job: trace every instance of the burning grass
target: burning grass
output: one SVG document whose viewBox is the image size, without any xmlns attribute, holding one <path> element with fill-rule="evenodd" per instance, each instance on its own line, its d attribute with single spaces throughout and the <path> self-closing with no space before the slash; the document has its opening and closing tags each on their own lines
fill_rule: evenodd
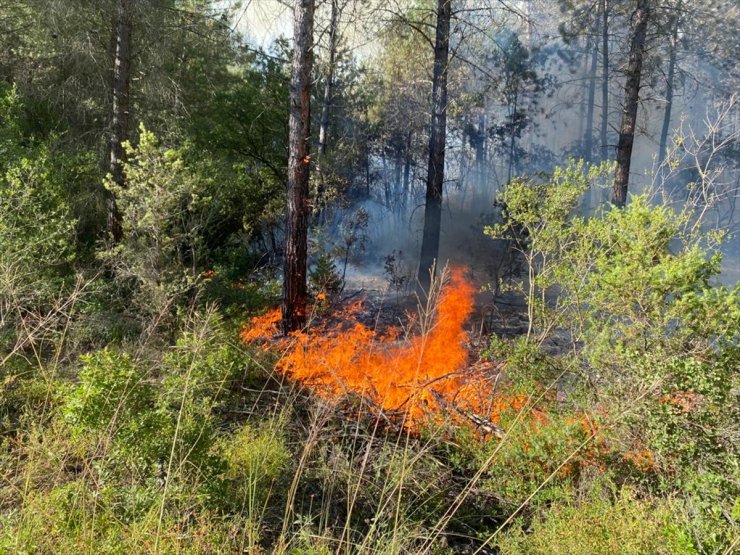
<svg viewBox="0 0 740 555">
<path fill-rule="evenodd" d="M 400 421 L 408 429 L 416 431 L 425 423 L 448 417 L 474 424 L 485 433 L 496 433 L 500 431 L 496 424 L 502 411 L 509 409 L 519 410 L 525 403 L 525 399 L 497 397 L 491 367 L 471 367 L 465 325 L 474 310 L 474 287 L 466 278 L 462 267 L 444 273 L 440 286 L 433 290 L 428 307 L 421 311 L 419 322 L 420 332 L 413 337 L 401 340 L 399 330 L 395 329 L 380 334 L 356 320 L 355 315 L 362 305 L 356 304 L 349 308 L 341 324 L 318 323 L 308 331 L 296 333 L 286 339 L 274 340 L 280 316 L 279 311 L 275 310 L 255 319 L 242 332 L 242 340 L 251 343 L 262 340 L 265 347 L 280 350 L 284 353 L 276 368 L 288 377 L 312 389 L 315 393 L 328 400 L 339 400 L 352 393 L 369 400 L 385 414 Z"/>
</svg>

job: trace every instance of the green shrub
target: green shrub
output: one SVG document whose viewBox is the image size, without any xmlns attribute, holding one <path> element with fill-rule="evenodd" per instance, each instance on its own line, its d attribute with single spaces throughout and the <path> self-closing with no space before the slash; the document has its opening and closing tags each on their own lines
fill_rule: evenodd
<svg viewBox="0 0 740 555">
<path fill-rule="evenodd" d="M 113 268 L 117 282 L 130 289 L 138 314 L 165 315 L 193 288 L 201 272 L 205 254 L 202 234 L 214 218 L 208 189 L 210 180 L 199 175 L 185 164 L 181 151 L 161 148 L 156 136 L 141 125 L 139 142 L 136 147 L 126 143 L 127 160 L 124 165 L 127 186 L 121 188 L 109 180 L 106 185 L 115 196 L 122 218 L 123 240 L 99 254 Z"/>
<path fill-rule="evenodd" d="M 698 553 L 693 546 L 690 535 L 686 532 L 684 515 L 668 502 L 641 501 L 632 490 L 624 489 L 612 495 L 595 489 L 586 499 L 570 502 L 556 501 L 540 516 L 535 517 L 525 530 L 523 521 L 519 520 L 496 539 L 496 546 L 506 555 L 691 555 Z"/>
<path fill-rule="evenodd" d="M 477 455 L 480 466 L 495 451 L 491 465 L 484 478 L 483 487 L 498 497 L 500 508 L 506 513 L 515 509 L 543 484 L 544 485 L 530 503 L 535 506 L 569 497 L 584 471 L 592 470 L 602 464 L 601 442 L 592 436 L 599 426 L 598 420 L 594 415 L 558 413 L 553 406 L 548 410 L 540 406 L 532 412 L 526 412 L 520 420 L 516 421 L 520 408 L 524 406 L 525 395 L 512 397 L 513 403 L 501 410 L 501 425 L 505 430 L 513 426 L 510 436 L 504 440 L 491 440 L 483 444 Z"/>
<path fill-rule="evenodd" d="M 245 519 L 246 533 L 249 545 L 254 546 L 260 541 L 263 522 L 271 513 L 274 518 L 282 518 L 282 513 L 274 515 L 275 510 L 282 511 L 285 494 L 285 480 L 281 480 L 290 464 L 291 456 L 282 427 L 283 423 L 278 420 L 272 420 L 259 425 L 244 424 L 234 433 L 221 438 L 218 451 L 224 462 L 224 472 L 222 476 L 225 483 L 225 497 L 220 509 L 240 515 Z"/>
<path fill-rule="evenodd" d="M 516 236 L 529 269 L 527 278 L 515 285 L 528 299 L 530 325 L 528 335 L 516 345 L 494 340 L 490 353 L 511 358 L 507 370 L 513 380 L 532 378 L 549 380 L 547 358 L 537 354 L 552 336 L 567 342 L 552 366 L 573 370 L 561 378 L 571 400 L 588 411 L 593 406 L 606 416 L 603 433 L 612 457 L 608 469 L 622 480 L 638 483 L 654 492 L 684 497 L 699 522 L 714 522 L 716 533 L 706 532 L 711 527 L 700 523 L 697 545 L 728 533 L 712 514 L 730 515 L 740 494 L 738 487 L 738 406 L 736 392 L 740 383 L 740 285 L 728 288 L 712 284 L 720 269 L 721 232 L 702 232 L 696 214 L 653 204 L 647 195 L 634 196 L 623 210 L 612 207 L 588 219 L 576 214 L 581 196 L 604 175 L 604 168 L 588 168 L 581 163 L 572 163 L 565 169 L 558 169 L 547 182 L 514 181 L 502 194 L 505 222 L 486 230 L 491 236 Z M 696 481 L 696 468 L 701 476 L 711 476 L 716 487 L 698 488 L 690 494 L 673 484 Z M 649 460 L 650 476 L 632 462 L 637 451 Z"/>
<path fill-rule="evenodd" d="M 96 450 L 102 445 L 107 447 L 106 457 L 100 470 L 106 473 L 113 472 L 126 475 L 130 472 L 149 474 L 165 455 L 167 449 L 168 431 L 172 428 L 171 419 L 164 412 L 155 410 L 157 393 L 150 374 L 126 354 L 105 349 L 82 357 L 84 365 L 79 374 L 80 384 L 70 391 L 62 408 L 64 418 L 70 428 L 72 438 L 79 442 L 82 448 Z"/>
<path fill-rule="evenodd" d="M 343 287 L 343 281 L 338 271 L 335 263 L 331 254 L 327 253 L 321 253 L 317 259 L 315 265 L 309 274 L 309 283 L 311 291 L 315 296 L 321 294 L 329 296 L 333 296 L 340 292 Z"/>
</svg>

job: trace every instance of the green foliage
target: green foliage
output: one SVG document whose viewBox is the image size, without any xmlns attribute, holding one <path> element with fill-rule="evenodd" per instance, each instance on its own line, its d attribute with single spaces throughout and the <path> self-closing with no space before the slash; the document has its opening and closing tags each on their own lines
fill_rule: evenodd
<svg viewBox="0 0 740 555">
<path fill-rule="evenodd" d="M 112 472 L 120 475 L 136 469 L 145 472 L 161 461 L 167 446 L 167 429 L 172 427 L 167 414 L 155 410 L 156 393 L 150 381 L 151 377 L 126 354 L 118 354 L 106 350 L 82 357 L 84 365 L 80 372 L 80 384 L 69 393 L 62 407 L 63 418 L 69 425 L 72 438 L 78 442 L 83 450 L 96 449 L 101 445 L 109 444 L 108 457 L 101 469 L 106 475 Z"/>
<path fill-rule="evenodd" d="M 10 294 L 18 287 L 22 287 L 26 294 L 32 294 L 33 288 L 44 288 L 45 280 L 59 274 L 75 258 L 75 225 L 65 192 L 65 178 L 60 162 L 56 158 L 61 154 L 53 151 L 49 145 L 28 140 L 21 132 L 23 125 L 23 104 L 15 88 L 9 88 L 0 99 L 0 173 L 0 265 L 3 277 L 0 287 L 0 295 Z"/>
<path fill-rule="evenodd" d="M 145 381 L 147 377 L 127 354 L 118 354 L 106 349 L 81 358 L 84 364 L 79 374 L 80 384 L 70 393 L 63 409 L 65 417 L 74 435 L 84 436 L 96 431 L 106 430 L 112 426 L 115 430 L 121 422 L 124 425 L 136 420 L 154 405 L 154 392 L 151 384 Z M 134 430 L 124 439 L 131 440 L 139 431 Z"/>
<path fill-rule="evenodd" d="M 332 256 L 328 253 L 321 253 L 318 257 L 314 266 L 309 275 L 309 283 L 314 294 L 334 295 L 340 292 L 343 286 L 343 281 L 338 271 Z"/>
<path fill-rule="evenodd" d="M 24 398 L 37 409 L 38 386 L 32 382 L 36 372 L 44 370 L 48 357 L 59 359 L 61 352 L 60 338 L 76 315 L 76 302 L 81 296 L 74 273 L 80 251 L 72 203 L 76 200 L 72 190 L 76 174 L 73 161 L 60 147 L 60 140 L 54 136 L 40 142 L 27 134 L 28 117 L 23 100 L 15 87 L 0 88 L 0 378 L 1 418 L 17 418 L 26 410 Z M 47 371 L 46 377 L 49 383 L 56 368 L 52 365 Z"/>
<path fill-rule="evenodd" d="M 158 314 L 193 287 L 197 279 L 204 258 L 202 233 L 216 216 L 212 210 L 208 188 L 210 181 L 198 175 L 186 166 L 179 151 L 161 148 L 156 137 L 142 126 L 138 147 L 126 144 L 127 160 L 124 166 L 127 186 L 119 187 L 109 180 L 107 186 L 115 196 L 122 216 L 124 240 L 101 253 L 101 257 L 113 268 L 117 279 L 133 289 L 139 312 Z"/>
<path fill-rule="evenodd" d="M 496 401 L 503 405 L 500 409 L 500 421 L 505 430 L 512 429 L 510 436 L 502 441 L 490 440 L 475 450 L 479 466 L 495 453 L 494 462 L 486 474 L 483 487 L 499 498 L 501 507 L 506 513 L 515 510 L 519 504 L 532 495 L 531 505 L 537 507 L 568 498 L 583 473 L 591 473 L 601 464 L 600 441 L 594 441 L 593 433 L 600 427 L 595 415 L 579 415 L 563 409 L 562 414 L 549 402 L 543 401 L 535 408 L 529 408 L 525 401 L 537 399 L 542 393 L 530 385 L 529 389 L 521 388 L 522 393 Z"/>
<path fill-rule="evenodd" d="M 31 279 L 37 283 L 42 277 L 56 274 L 74 259 L 74 238 L 75 222 L 70 216 L 70 209 L 62 193 L 62 183 L 58 180 L 50 161 L 51 152 L 42 147 L 29 158 L 25 157 L 10 166 L 1 178 L 0 188 L 0 261 L 9 281 L 19 274 L 26 280 Z"/>
<path fill-rule="evenodd" d="M 271 495 L 275 493 L 276 481 L 281 478 L 290 465 L 291 453 L 288 448 L 282 422 L 276 420 L 264 423 L 256 427 L 246 423 L 232 435 L 222 440 L 220 444 L 220 453 L 225 463 L 225 471 L 223 477 L 226 483 L 227 495 L 235 509 L 244 515 L 257 526 L 265 510 L 265 505 Z"/>
<path fill-rule="evenodd" d="M 248 352 L 235 331 L 246 316 L 277 304 L 285 201 L 290 44 L 279 38 L 268 52 L 250 49 L 228 16 L 249 6 L 212 0 L 133 2 L 132 68 L 124 188 L 103 178 L 111 126 L 111 24 L 115 2 L 94 0 L 0 0 L 0 224 L 0 553 L 312 554 L 345 553 L 471 553 L 492 533 L 502 553 L 724 553 L 737 533 L 740 502 L 737 442 L 740 289 L 716 287 L 718 234 L 698 234 L 693 213 L 676 213 L 639 196 L 624 211 L 605 211 L 592 220 L 576 216 L 584 191 L 610 178 L 611 168 L 572 163 L 550 175 L 515 181 L 500 196 L 505 221 L 488 232 L 512 240 L 530 271 L 515 287 L 528 298 L 530 326 L 525 338 L 492 341 L 487 356 L 504 361 L 491 404 L 504 439 L 451 423 L 433 423 L 418 438 L 357 397 L 335 404 L 308 394 L 272 367 L 277 353 Z M 432 51 L 414 26 L 434 27 L 434 2 L 423 0 L 403 8 L 380 34 L 381 50 L 358 58 L 342 32 L 334 68 L 328 149 L 311 175 L 321 219 L 337 219 L 337 241 L 318 256 L 309 278 L 317 299 L 341 291 L 347 263 L 366 249 L 370 214 L 340 201 L 381 199 L 398 223 L 414 208 L 428 142 Z M 471 63 L 450 65 L 448 124 L 462 142 L 460 166 L 477 175 L 474 208 L 485 191 L 483 161 L 488 147 L 510 156 L 510 170 L 527 153 L 518 142 L 549 83 L 539 69 L 548 52 L 524 47 L 513 28 L 504 30 L 489 26 L 484 44 L 468 32 L 460 51 Z M 124 238 L 114 246 L 105 239 L 107 200 L 115 198 L 123 216 Z M 321 103 L 328 69 L 320 40 L 312 73 L 312 102 Z M 544 65 L 576 70 L 582 51 L 559 49 Z M 408 283 L 394 251 L 384 266 L 397 296 Z M 622 9 L 610 12 L 612 29 L 619 27 Z M 478 28 L 483 12 L 467 14 Z M 533 412 L 518 412 L 539 397 Z"/>
<path fill-rule="evenodd" d="M 625 210 L 613 208 L 589 220 L 575 214 L 582 194 L 604 174 L 604 168 L 587 168 L 581 163 L 572 163 L 566 170 L 557 170 L 547 184 L 533 184 L 521 181 L 510 184 L 501 196 L 506 218 L 503 224 L 486 230 L 491 236 L 516 236 L 529 270 L 527 279 L 517 285 L 528 296 L 530 332 L 517 346 L 498 341 L 492 347 L 493 355 L 512 357 L 511 375 L 542 376 L 542 357 L 536 352 L 557 331 L 572 340 L 572 352 L 558 355 L 552 366 L 577 369 L 565 381 L 574 398 L 597 399 L 611 429 L 606 435 L 618 458 L 614 470 L 621 473 L 634 445 L 646 451 L 666 480 L 695 480 L 691 468 L 699 466 L 719 487 L 677 492 L 693 507 L 702 507 L 695 518 L 715 522 L 719 544 L 730 540 L 727 524 L 712 519 L 712 510 L 730 514 L 740 492 L 737 488 L 737 437 L 738 405 L 732 392 L 738 388 L 740 313 L 740 286 L 730 289 L 711 283 L 720 268 L 719 234 L 699 234 L 690 212 L 677 213 L 664 206 L 651 204 L 646 196 L 633 196 Z"/>
<path fill-rule="evenodd" d="M 627 489 L 614 493 L 595 488 L 586 498 L 572 502 L 556 501 L 542 517 L 536 517 L 526 533 L 522 528 L 523 522 L 519 521 L 497 539 L 496 544 L 502 553 L 513 555 L 610 555 L 616 553 L 623 555 L 693 555 L 698 553 L 692 545 L 692 540 L 685 527 L 684 515 L 670 502 L 653 503 L 639 499 L 635 492 Z"/>
<path fill-rule="evenodd" d="M 132 360 L 130 356 L 105 350 L 83 357 L 84 366 L 80 371 L 80 384 L 69 392 L 62 407 L 62 412 L 72 437 L 83 451 L 105 448 L 108 454 L 98 469 L 105 475 L 143 486 L 152 486 L 151 480 L 166 467 L 173 484 L 200 484 L 206 488 L 218 487 L 216 474 L 222 465 L 212 452 L 216 439 L 215 411 L 225 400 L 233 379 L 249 367 L 249 360 L 241 349 L 222 341 L 226 335 L 215 313 L 195 317 L 172 351 L 164 355 L 158 363 Z"/>
</svg>

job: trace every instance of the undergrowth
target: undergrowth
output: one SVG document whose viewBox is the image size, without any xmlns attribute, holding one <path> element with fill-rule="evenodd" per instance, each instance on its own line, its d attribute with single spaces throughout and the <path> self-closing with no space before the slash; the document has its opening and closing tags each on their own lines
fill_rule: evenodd
<svg viewBox="0 0 740 555">
<path fill-rule="evenodd" d="M 497 433 L 456 418 L 438 418 L 416 431 L 397 424 L 364 396 L 353 394 L 326 401 L 275 370 L 280 355 L 240 341 L 239 334 L 250 316 L 266 310 L 276 297 L 274 281 L 250 278 L 226 256 L 219 260 L 198 257 L 209 216 L 197 200 L 198 181 L 177 152 L 160 150 L 154 137 L 142 130 L 143 143 L 129 158 L 134 187 L 121 208 L 136 240 L 99 252 L 114 273 L 101 275 L 74 269 L 76 251 L 66 204 L 56 200 L 64 175 L 41 145 L 4 166 L 0 223 L 0 493 L 0 553 L 245 553 L 324 554 L 333 553 L 730 554 L 737 545 L 740 498 L 737 447 L 740 290 L 718 287 L 711 279 L 719 269 L 714 238 L 694 234 L 691 217 L 635 197 L 628 207 L 587 219 L 574 215 L 579 199 L 606 170 L 573 164 L 545 182 L 515 182 L 504 192 L 505 219 L 488 233 L 515 238 L 529 267 L 529 278 L 509 285 L 528 297 L 529 333 L 515 340 L 493 339 L 484 357 L 504 364 L 495 389 Z M 314 286 L 336 292 L 342 287 L 317 274 L 337 272 L 327 258 L 317 269 Z M 152 178 L 169 193 L 146 199 Z M 14 187 L 19 179 L 37 182 L 32 194 Z M 566 348 L 552 349 L 552 339 L 565 333 Z M 176 221 L 163 217 L 175 206 L 180 208 Z M 23 221 L 5 212 L 24 210 Z M 22 246 L 33 238 L 32 253 Z"/>
</svg>

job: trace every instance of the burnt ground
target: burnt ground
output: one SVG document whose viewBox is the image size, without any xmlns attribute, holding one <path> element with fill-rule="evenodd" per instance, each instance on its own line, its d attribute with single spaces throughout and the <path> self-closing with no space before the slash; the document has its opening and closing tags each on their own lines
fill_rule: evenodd
<svg viewBox="0 0 740 555">
<path fill-rule="evenodd" d="M 340 305 L 362 300 L 364 307 L 355 314 L 356 319 L 369 328 L 382 333 L 392 327 L 408 330 L 411 335 L 418 331 L 412 328 L 419 314 L 419 299 L 410 286 L 397 290 L 390 285 L 387 276 L 376 270 L 354 267 L 346 275 L 346 287 L 339 300 Z M 491 291 L 489 273 L 478 270 L 468 271 L 468 276 L 476 289 L 474 311 L 466 325 L 470 338 L 471 353 L 479 353 L 487 347 L 493 335 L 506 339 L 513 339 L 527 334 L 528 320 L 526 300 L 522 294 L 500 291 L 495 294 Z M 570 339 L 564 329 L 552 333 L 541 346 L 545 352 L 556 355 L 565 351 Z"/>
<path fill-rule="evenodd" d="M 356 315 L 359 321 L 370 328 L 382 332 L 391 327 L 400 327 L 406 330 L 419 313 L 419 298 L 408 286 L 399 291 L 390 286 L 385 276 L 369 273 L 361 273 L 356 271 L 347 275 L 347 285 L 341 297 L 341 304 L 362 300 L 364 307 Z M 477 279 L 473 276 L 472 280 L 478 291 L 475 296 L 475 309 L 466 326 L 470 334 L 472 343 L 477 344 L 487 341 L 492 334 L 509 339 L 526 334 L 528 325 L 527 310 L 525 299 L 520 295 L 512 293 L 500 293 L 496 296 L 486 287 L 487 283 Z"/>
</svg>

